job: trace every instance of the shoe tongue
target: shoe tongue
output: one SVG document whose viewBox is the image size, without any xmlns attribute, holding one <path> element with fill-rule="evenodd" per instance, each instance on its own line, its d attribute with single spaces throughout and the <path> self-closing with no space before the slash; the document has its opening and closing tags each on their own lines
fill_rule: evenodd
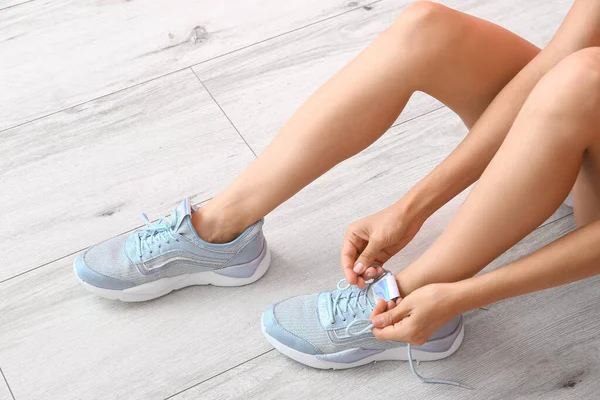
<svg viewBox="0 0 600 400">
<path fill-rule="evenodd" d="M 187 216 L 191 215 L 191 206 L 189 201 L 186 197 L 177 207 L 176 210 L 177 222 L 176 220 L 175 230 L 178 231 L 182 228 L 182 225 L 184 221 Z M 184 230 L 187 227 L 183 226 Z"/>
<path fill-rule="evenodd" d="M 394 275 L 388 271 L 380 278 L 371 284 L 367 294 L 368 298 L 376 304 L 379 298 L 383 298 L 386 302 L 390 300 L 395 299 L 400 297 L 399 291 Z"/>
</svg>

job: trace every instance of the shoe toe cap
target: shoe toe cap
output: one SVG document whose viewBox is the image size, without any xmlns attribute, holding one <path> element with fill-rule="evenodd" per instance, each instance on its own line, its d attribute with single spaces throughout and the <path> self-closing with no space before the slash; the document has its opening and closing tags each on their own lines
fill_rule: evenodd
<svg viewBox="0 0 600 400">
<path fill-rule="evenodd" d="M 135 286 L 128 282 L 102 274 L 92 269 L 86 264 L 85 259 L 86 251 L 78 255 L 74 263 L 74 268 L 76 276 L 84 283 L 103 289 L 118 290 L 123 290 Z"/>
<path fill-rule="evenodd" d="M 314 355 L 319 353 L 318 349 L 306 340 L 284 328 L 281 325 L 278 321 L 275 314 L 275 305 L 271 305 L 263 314 L 262 318 L 262 322 L 265 334 L 276 340 L 276 341 L 285 346 L 306 354 Z"/>
</svg>

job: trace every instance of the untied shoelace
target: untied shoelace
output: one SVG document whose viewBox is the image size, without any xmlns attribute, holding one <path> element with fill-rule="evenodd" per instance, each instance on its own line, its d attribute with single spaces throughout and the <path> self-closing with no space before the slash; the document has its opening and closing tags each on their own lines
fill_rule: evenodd
<svg viewBox="0 0 600 400">
<path fill-rule="evenodd" d="M 368 291 L 372 283 L 368 284 L 365 289 L 358 291 L 352 291 L 344 293 L 351 285 L 342 286 L 347 283 L 346 279 L 341 279 L 336 286 L 339 292 L 336 296 L 330 296 L 330 300 L 328 303 L 329 314 L 331 317 L 330 323 L 335 323 L 335 316 L 338 312 L 342 315 L 346 312 L 351 311 L 354 318 L 356 318 L 356 309 L 366 310 L 369 304 L 373 306 L 367 296 Z M 407 345 L 407 354 L 410 367 L 412 374 L 425 383 L 450 385 L 472 390 L 473 388 L 455 381 L 442 379 L 424 377 L 417 372 L 414 365 L 412 354 L 412 347 L 409 342 Z M 350 336 L 356 337 L 371 331 L 374 326 L 369 319 L 358 318 L 353 320 L 346 328 L 346 333 Z M 367 326 L 360 330 L 355 332 L 351 331 L 352 327 L 360 323 L 367 323 Z"/>
</svg>

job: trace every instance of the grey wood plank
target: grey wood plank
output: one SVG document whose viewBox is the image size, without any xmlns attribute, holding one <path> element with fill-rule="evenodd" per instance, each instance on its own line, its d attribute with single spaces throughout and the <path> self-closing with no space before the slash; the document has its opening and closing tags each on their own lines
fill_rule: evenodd
<svg viewBox="0 0 600 400">
<path fill-rule="evenodd" d="M 22 4 L 27 3 L 34 0 L 0 0 L 0 11 L 1 11 L 6 8 L 11 7 L 13 7 Z"/>
<path fill-rule="evenodd" d="M 260 152 L 308 96 L 359 53 L 383 30 L 393 22 L 397 15 L 410 1 L 404 0 L 386 0 L 371 6 L 368 10 L 361 8 L 336 18 L 196 66 L 195 71 L 254 150 Z M 548 2 L 543 0 L 528 1 L 512 0 L 500 2 L 485 2 L 461 0 L 442 1 L 449 6 L 492 21 L 513 30 L 534 43 L 541 46 L 547 43 L 565 15 L 571 2 L 566 0 Z M 405 121 L 439 107 L 439 102 L 418 92 L 412 99 L 397 122 Z"/>
<path fill-rule="evenodd" d="M 283 297 L 328 287 L 340 278 L 339 248 L 346 224 L 395 201 L 460 141 L 466 132 L 458 118 L 445 109 L 396 128 L 369 149 L 335 168 L 278 209 L 267 219 L 266 234 L 273 250 L 274 258 L 272 270 L 259 283 L 243 288 L 222 288 L 206 287 L 185 289 L 154 302 L 136 305 L 108 302 L 89 294 L 79 287 L 71 272 L 71 256 L 0 284 L 0 362 L 17 398 L 115 398 L 161 399 L 269 349 L 260 335 L 258 316 L 267 305 Z M 417 241 L 430 241 L 442 231 L 447 218 L 461 198 L 427 222 Z M 416 244 L 408 249 L 398 262 L 416 257 L 421 248 Z M 38 385 L 28 385 L 34 376 Z M 241 331 L 248 337 L 240 341 Z M 124 214 L 133 214 L 129 208 Z"/>
<path fill-rule="evenodd" d="M 446 386 L 421 384 L 411 373 L 406 362 L 383 362 L 346 371 L 322 371 L 309 368 L 290 360 L 274 350 L 178 395 L 172 400 L 182 400 L 202 398 L 219 399 L 323 399 L 340 398 L 349 399 L 384 398 L 421 399 L 425 398 L 446 399 L 570 399 L 595 398 L 600 376 L 600 338 L 597 333 L 600 326 L 600 313 L 597 306 L 599 277 L 495 304 L 488 311 L 478 310 L 466 314 L 466 335 L 462 346 L 456 354 L 442 361 L 421 364 L 418 368 L 423 375 L 457 379 L 475 387 L 474 392 Z M 503 261 L 516 259 L 544 245 L 574 228 L 573 218 L 567 217 L 537 230 L 503 256 Z"/>
<path fill-rule="evenodd" d="M 454 148 L 467 132 L 460 120 L 446 108 L 396 127 L 370 148 L 333 169 L 276 210 L 267 219 L 265 231 L 273 253 L 272 269 L 258 283 L 242 288 L 199 287 L 182 290 L 158 300 L 142 304 L 127 304 L 105 301 L 85 292 L 71 274 L 71 256 L 0 284 L 0 362 L 17 399 L 58 398 L 65 399 L 94 398 L 163 399 L 270 350 L 260 331 L 259 315 L 268 305 L 285 297 L 331 288 L 340 279 L 339 250 L 346 224 L 394 202 Z M 415 259 L 441 232 L 464 199 L 464 192 L 428 220 L 413 242 L 387 266 L 396 272 Z M 300 372 L 294 379 L 302 378 L 306 372 Z"/>
<path fill-rule="evenodd" d="M 154 216 L 163 215 L 186 195 L 198 201 L 210 198 L 247 165 L 255 157 L 192 72 L 188 69 L 16 128 L 0 133 L 0 211 L 4 225 L 0 233 L 0 250 L 3 255 L 0 281 L 66 255 L 140 225 L 139 212 L 145 211 Z"/>
<path fill-rule="evenodd" d="M 6 383 L 3 376 L 1 374 L 0 376 L 0 400 L 14 400 Z"/>
<path fill-rule="evenodd" d="M 368 3 L 364 0 L 350 2 L 341 0 L 295 0 L 266 3 L 260 0 L 238 0 L 234 2 L 183 0 L 166 2 L 159 0 L 151 0 L 143 2 L 82 0 L 57 2 L 48 0 L 40 0 L 0 11 L 0 93 L 0 130 L 28 121 L 32 119 L 151 79 L 342 13 Z"/>
</svg>

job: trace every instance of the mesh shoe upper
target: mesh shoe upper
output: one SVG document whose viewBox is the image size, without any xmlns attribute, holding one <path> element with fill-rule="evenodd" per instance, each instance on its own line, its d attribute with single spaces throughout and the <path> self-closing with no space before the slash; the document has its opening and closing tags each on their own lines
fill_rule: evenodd
<svg viewBox="0 0 600 400">
<path fill-rule="evenodd" d="M 405 346 L 402 342 L 379 342 L 370 332 L 356 337 L 351 337 L 346 334 L 345 329 L 355 318 L 353 312 L 358 316 L 363 317 L 370 315 L 374 303 L 369 302 L 369 307 L 363 311 L 348 309 L 346 313 L 337 316 L 331 324 L 331 312 L 326 305 L 326 301 L 331 301 L 331 297 L 336 297 L 340 292 L 336 290 L 330 292 L 294 297 L 275 304 L 272 308 L 273 317 L 279 327 L 293 335 L 304 340 L 316 348 L 320 354 L 328 354 L 358 347 L 377 350 Z M 349 288 L 348 290 L 358 291 L 358 288 Z M 265 327 L 270 334 L 269 327 Z M 285 340 L 280 335 L 279 339 Z"/>
<path fill-rule="evenodd" d="M 262 219 L 251 226 L 232 242 L 224 244 L 214 244 L 203 241 L 196 233 L 191 223 L 191 208 L 187 198 L 173 211 L 170 222 L 163 218 L 159 223 L 151 224 L 148 220 L 145 228 L 110 239 L 90 248 L 79 255 L 75 263 L 78 276 L 89 284 L 103 288 L 119 290 L 164 278 L 183 274 L 208 271 L 249 262 L 260 254 L 264 243 L 262 232 Z"/>
<path fill-rule="evenodd" d="M 316 294 L 294 297 L 275 304 L 268 309 L 263 317 L 266 333 L 285 345 L 301 352 L 313 354 L 329 354 L 351 349 L 382 350 L 406 346 L 406 343 L 389 341 L 385 342 L 378 341 L 370 331 L 356 336 L 349 335 L 346 329 L 350 323 L 356 320 L 368 320 L 376 302 L 373 291 L 368 289 L 362 291 L 355 286 Z M 457 329 L 461 317 L 457 317 L 439 330 L 430 339 L 436 339 L 449 335 Z"/>
</svg>

